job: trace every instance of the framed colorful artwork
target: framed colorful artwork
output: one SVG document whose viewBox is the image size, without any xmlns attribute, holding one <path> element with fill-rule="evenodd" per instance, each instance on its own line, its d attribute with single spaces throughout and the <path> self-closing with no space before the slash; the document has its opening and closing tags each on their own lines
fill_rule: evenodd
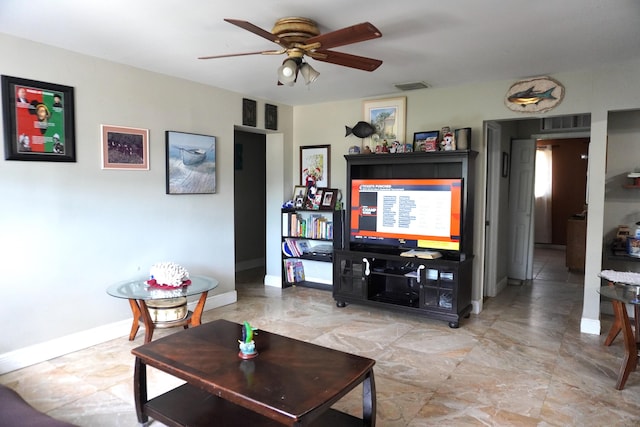
<svg viewBox="0 0 640 427">
<path fill-rule="evenodd" d="M 3 75 L 1 80 L 5 147 L 5 160 L 12 160 L 71 162 L 76 162 L 75 140 L 74 105 L 74 88 L 58 84 L 44 82 Z"/>
<path fill-rule="evenodd" d="M 317 145 L 313 146 L 300 146 L 300 175 L 301 179 L 300 184 L 306 187 L 313 185 L 317 187 L 328 187 L 330 182 L 329 178 L 330 174 L 330 145 Z"/>
</svg>

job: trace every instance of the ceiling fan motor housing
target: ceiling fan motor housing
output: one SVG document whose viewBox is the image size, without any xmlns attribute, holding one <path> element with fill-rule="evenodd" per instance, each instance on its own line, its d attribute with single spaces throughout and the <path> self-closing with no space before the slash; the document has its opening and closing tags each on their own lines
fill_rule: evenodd
<svg viewBox="0 0 640 427">
<path fill-rule="evenodd" d="M 281 39 L 292 45 L 296 44 L 304 44 L 305 41 L 310 38 L 319 35 L 320 33 L 315 22 L 311 19 L 299 17 L 288 17 L 277 20 L 272 30 L 272 33 Z"/>
</svg>

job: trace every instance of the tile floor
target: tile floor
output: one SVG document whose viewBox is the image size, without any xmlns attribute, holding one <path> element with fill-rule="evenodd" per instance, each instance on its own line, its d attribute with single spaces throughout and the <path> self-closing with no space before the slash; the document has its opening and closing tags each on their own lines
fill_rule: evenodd
<svg viewBox="0 0 640 427">
<path fill-rule="evenodd" d="M 299 287 L 283 290 L 263 287 L 250 278 L 237 277 L 239 303 L 206 312 L 204 321 L 222 318 L 240 322 L 247 320 L 262 329 L 373 358 L 376 362 L 377 426 L 640 426 L 640 370 L 631 374 L 624 390 L 618 392 L 614 387 L 623 352 L 621 337 L 610 347 L 602 346 L 604 337 L 579 333 L 582 302 L 582 275 L 567 272 L 564 266 L 564 252 L 557 249 L 536 250 L 536 274 L 533 283 L 509 287 L 497 297 L 486 300 L 484 312 L 463 321 L 459 329 L 450 329 L 446 322 L 353 305 L 337 309 L 329 292 Z M 137 426 L 132 395 L 133 360 L 129 350 L 142 344 L 142 333 L 132 343 L 125 337 L 0 376 L 0 382 L 14 388 L 37 408 L 57 418 L 88 427 Z M 181 383 L 168 375 L 149 369 L 149 395 L 154 396 Z M 357 389 L 335 405 L 339 409 L 358 415 L 361 389 Z M 606 333 L 612 318 L 603 314 L 603 328 Z M 158 337 L 180 330 L 158 330 Z"/>
</svg>

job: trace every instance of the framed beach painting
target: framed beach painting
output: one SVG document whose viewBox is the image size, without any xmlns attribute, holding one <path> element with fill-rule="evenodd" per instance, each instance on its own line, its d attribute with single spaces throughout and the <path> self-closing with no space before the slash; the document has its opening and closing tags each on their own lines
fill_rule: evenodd
<svg viewBox="0 0 640 427">
<path fill-rule="evenodd" d="M 75 137 L 74 88 L 58 84 L 44 82 L 3 75 L 1 79 L 5 152 L 5 160 L 76 162 Z"/>
<path fill-rule="evenodd" d="M 216 153 L 215 148 L 216 138 L 212 136 L 173 131 L 166 131 L 166 194 L 211 194 L 216 192 Z"/>
<path fill-rule="evenodd" d="M 405 143 L 406 114 L 406 97 L 398 97 L 394 98 L 371 100 L 363 101 L 363 113 L 364 121 L 372 124 L 376 129 L 376 133 L 372 137 L 373 139 L 386 140 L 390 143 L 394 141 Z"/>
</svg>

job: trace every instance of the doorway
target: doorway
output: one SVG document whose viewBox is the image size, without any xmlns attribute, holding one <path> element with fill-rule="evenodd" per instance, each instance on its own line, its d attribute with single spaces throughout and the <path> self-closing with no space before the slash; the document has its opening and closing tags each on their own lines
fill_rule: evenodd
<svg viewBox="0 0 640 427">
<path fill-rule="evenodd" d="M 578 205 L 570 204 L 569 213 L 559 209 L 554 220 L 556 224 L 555 241 L 562 250 L 561 258 L 564 262 L 564 250 L 566 243 L 566 223 L 570 215 L 581 213 L 585 205 L 587 176 L 586 175 L 588 146 L 590 130 L 589 126 L 578 129 L 565 129 L 561 131 L 546 133 L 541 123 L 548 119 L 524 119 L 520 120 L 486 121 L 484 137 L 487 146 L 487 186 L 486 190 L 484 279 L 483 297 L 494 297 L 509 283 L 509 242 L 511 238 L 508 227 L 509 221 L 509 188 L 513 185 L 512 150 L 511 142 L 515 139 L 544 140 L 547 145 L 561 145 L 571 140 L 579 140 L 581 145 L 578 150 L 569 156 L 572 161 L 580 163 L 578 168 L 564 166 L 561 157 L 553 171 L 555 182 L 569 187 L 570 195 L 558 196 L 562 202 L 577 197 Z M 532 264 L 536 249 L 533 233 L 527 233 L 526 238 L 531 240 L 523 243 L 523 247 L 532 247 L 530 260 Z M 528 274 L 528 278 L 533 278 L 538 272 L 535 264 Z M 569 171 L 565 175 L 557 174 L 556 168 Z M 506 176 L 495 170 L 507 171 Z M 535 215 L 532 210 L 531 222 L 535 220 Z M 506 166 L 501 160 L 509 158 Z M 564 268 L 565 275 L 569 276 L 568 270 Z M 563 153 L 562 149 L 556 153 Z M 559 190 L 553 190 L 560 194 Z"/>
<path fill-rule="evenodd" d="M 262 134 L 249 132 L 236 129 L 234 133 L 234 201 L 235 271 L 236 283 L 253 283 L 263 280 L 266 270 L 266 180 L 266 136 Z"/>
</svg>

